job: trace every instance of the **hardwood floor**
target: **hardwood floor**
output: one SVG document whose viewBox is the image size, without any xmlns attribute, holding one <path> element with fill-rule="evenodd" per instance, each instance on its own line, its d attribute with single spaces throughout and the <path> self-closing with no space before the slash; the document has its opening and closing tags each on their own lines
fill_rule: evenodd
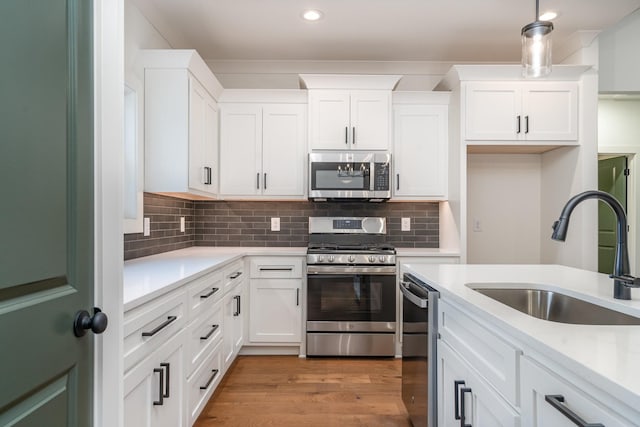
<svg viewBox="0 0 640 427">
<path fill-rule="evenodd" d="M 408 416 L 401 399 L 401 359 L 375 358 L 314 358 L 302 359 L 295 356 L 239 356 L 236 360 L 196 422 L 194 427 L 231 426 L 394 426 L 411 427 Z"/>
</svg>

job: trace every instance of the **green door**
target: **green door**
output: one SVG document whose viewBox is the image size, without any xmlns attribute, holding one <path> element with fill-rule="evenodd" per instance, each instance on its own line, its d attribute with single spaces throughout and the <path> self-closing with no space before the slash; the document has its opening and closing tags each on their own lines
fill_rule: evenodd
<svg viewBox="0 0 640 427">
<path fill-rule="evenodd" d="M 602 273 L 612 274 L 615 255 L 616 231 L 616 220 L 615 215 L 609 206 L 599 201 L 598 206 L 598 271 Z M 599 190 L 609 193 L 617 199 L 626 210 L 627 200 L 627 182 L 625 172 L 627 168 L 627 158 L 624 156 L 600 160 L 598 163 L 598 186 Z"/>
<path fill-rule="evenodd" d="M 92 426 L 93 333 L 77 339 L 73 332 L 73 318 L 78 309 L 91 310 L 93 299 L 93 153 L 92 2 L 88 0 L 0 0 L 0 51 L 3 55 L 0 70 L 0 381 L 0 426 L 72 427 Z"/>
</svg>

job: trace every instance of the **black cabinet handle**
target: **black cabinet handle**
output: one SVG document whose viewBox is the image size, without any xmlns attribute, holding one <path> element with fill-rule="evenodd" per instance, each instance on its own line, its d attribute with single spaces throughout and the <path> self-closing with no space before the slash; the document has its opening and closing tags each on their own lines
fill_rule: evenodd
<svg viewBox="0 0 640 427">
<path fill-rule="evenodd" d="M 168 363 L 162 363 L 160 364 L 161 368 L 166 368 L 166 373 L 165 390 L 163 396 L 165 398 L 169 398 L 170 396 L 170 364 Z"/>
<path fill-rule="evenodd" d="M 355 127 L 356 126 L 352 127 L 352 144 L 355 145 L 356 143 L 356 134 Z"/>
<path fill-rule="evenodd" d="M 236 309 L 233 315 L 235 317 L 240 315 L 240 296 L 238 295 L 236 295 L 232 298 L 235 300 L 236 304 Z"/>
<path fill-rule="evenodd" d="M 200 295 L 200 298 L 203 299 L 209 298 L 211 296 L 219 290 L 219 288 L 215 288 L 215 286 L 209 293 L 202 295 Z"/>
<path fill-rule="evenodd" d="M 205 336 L 201 336 L 200 338 L 201 340 L 205 340 L 209 339 L 214 332 L 219 328 L 219 325 L 215 324 L 211 326 L 213 327 L 212 328 Z"/>
<path fill-rule="evenodd" d="M 166 321 L 161 324 L 151 331 L 149 332 L 142 332 L 142 336 L 144 337 L 148 337 L 153 336 L 159 332 L 177 319 L 177 316 L 169 316 Z"/>
<path fill-rule="evenodd" d="M 293 271 L 293 267 L 261 267 L 260 266 L 259 271 L 286 271 L 290 272 Z"/>
<path fill-rule="evenodd" d="M 400 181 L 399 174 L 397 174 L 396 177 L 396 189 L 399 190 L 400 185 Z"/>
<path fill-rule="evenodd" d="M 529 132 L 529 116 L 527 116 L 529 115 L 525 116 L 525 134 L 528 134 Z"/>
<path fill-rule="evenodd" d="M 472 389 L 467 387 L 465 387 L 460 389 L 460 427 L 472 427 L 472 424 L 469 424 L 465 423 L 466 419 L 465 414 L 465 394 L 468 393 L 472 393 Z"/>
<path fill-rule="evenodd" d="M 521 117 L 519 114 L 517 117 L 517 132 L 515 133 L 520 134 L 521 132 Z"/>
<path fill-rule="evenodd" d="M 456 380 L 455 382 L 454 380 L 454 415 L 456 420 L 460 420 L 459 403 L 460 394 L 459 390 L 459 386 L 461 385 L 465 385 L 465 381 L 460 380 Z"/>
<path fill-rule="evenodd" d="M 299 293 L 300 295 L 300 289 L 298 288 L 296 288 L 296 306 L 299 306 L 300 304 Z"/>
<path fill-rule="evenodd" d="M 259 181 L 260 175 L 259 171 L 256 175 L 256 188 L 259 189 L 260 189 L 260 183 Z"/>
<path fill-rule="evenodd" d="M 264 173 L 263 180 L 263 187 L 266 191 L 267 187 L 267 173 Z"/>
<path fill-rule="evenodd" d="M 345 144 L 348 144 L 348 127 L 345 127 Z"/>
<path fill-rule="evenodd" d="M 213 374 L 208 380 L 204 386 L 200 386 L 200 390 L 206 390 L 210 385 L 218 374 L 219 372 L 219 370 L 217 369 L 213 369 L 212 372 Z"/>
<path fill-rule="evenodd" d="M 158 399 L 157 401 L 153 401 L 153 406 L 163 405 L 164 401 L 163 393 L 164 385 L 164 370 L 160 368 L 154 368 L 153 372 L 155 373 L 159 373 L 159 390 Z"/>
<path fill-rule="evenodd" d="M 230 279 L 235 279 L 242 275 L 242 272 L 238 271 L 239 272 L 236 272 L 229 276 Z"/>
<path fill-rule="evenodd" d="M 574 412 L 565 405 L 563 404 L 565 400 L 563 395 L 545 395 L 545 401 L 547 402 L 566 417 L 572 422 L 578 426 L 583 427 L 604 427 L 603 423 L 588 423 L 585 421 Z"/>
<path fill-rule="evenodd" d="M 205 180 L 204 184 L 207 185 L 211 185 L 212 183 L 212 168 L 207 166 L 204 167 L 205 173 Z"/>
</svg>

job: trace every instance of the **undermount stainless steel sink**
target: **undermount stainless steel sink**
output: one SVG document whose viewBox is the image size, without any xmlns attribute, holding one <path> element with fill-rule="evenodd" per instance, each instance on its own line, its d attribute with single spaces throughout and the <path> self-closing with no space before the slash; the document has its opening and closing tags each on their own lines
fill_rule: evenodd
<svg viewBox="0 0 640 427">
<path fill-rule="evenodd" d="M 587 325 L 640 325 L 640 318 L 635 317 L 601 306 L 578 299 L 562 293 L 539 289 L 483 287 L 476 287 L 470 284 L 470 288 L 497 301 L 517 310 L 530 316 L 549 321 L 563 323 Z"/>
</svg>

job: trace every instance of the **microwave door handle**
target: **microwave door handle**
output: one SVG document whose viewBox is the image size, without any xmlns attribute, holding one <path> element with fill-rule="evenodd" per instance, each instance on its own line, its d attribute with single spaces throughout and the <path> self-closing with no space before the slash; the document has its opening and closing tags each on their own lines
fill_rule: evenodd
<svg viewBox="0 0 640 427">
<path fill-rule="evenodd" d="M 375 189 L 375 162 L 371 162 L 370 165 L 369 170 L 370 190 L 370 191 L 374 191 Z"/>
</svg>

